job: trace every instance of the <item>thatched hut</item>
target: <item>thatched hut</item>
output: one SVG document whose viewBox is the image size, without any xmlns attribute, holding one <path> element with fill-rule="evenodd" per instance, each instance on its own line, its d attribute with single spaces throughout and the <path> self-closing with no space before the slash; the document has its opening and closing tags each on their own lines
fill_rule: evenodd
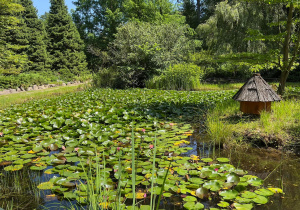
<svg viewBox="0 0 300 210">
<path fill-rule="evenodd" d="M 271 102 L 276 101 L 281 101 L 281 99 L 272 88 L 260 75 L 261 74 L 254 74 L 253 77 L 248 80 L 233 97 L 234 100 L 239 101 L 240 101 L 240 110 L 245 113 L 248 114 L 260 114 L 260 112 L 264 110 L 269 111 L 271 111 Z"/>
</svg>

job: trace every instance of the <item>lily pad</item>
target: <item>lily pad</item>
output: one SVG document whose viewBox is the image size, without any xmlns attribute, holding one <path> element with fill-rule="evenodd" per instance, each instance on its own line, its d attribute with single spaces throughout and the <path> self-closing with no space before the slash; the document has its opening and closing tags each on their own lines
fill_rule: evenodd
<svg viewBox="0 0 300 210">
<path fill-rule="evenodd" d="M 227 200 L 231 200 L 236 198 L 239 193 L 237 191 L 233 190 L 224 190 L 226 191 L 222 191 L 218 194 L 223 197 L 223 199 Z"/>
</svg>

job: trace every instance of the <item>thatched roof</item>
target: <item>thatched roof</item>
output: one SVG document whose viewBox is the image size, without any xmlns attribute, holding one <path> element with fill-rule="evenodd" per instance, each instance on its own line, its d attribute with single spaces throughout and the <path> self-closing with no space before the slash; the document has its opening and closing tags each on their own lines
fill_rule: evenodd
<svg viewBox="0 0 300 210">
<path fill-rule="evenodd" d="M 234 100 L 240 101 L 261 102 L 265 102 L 280 101 L 281 99 L 276 93 L 260 75 L 261 74 L 254 74 L 254 76 L 247 81 L 241 88 L 233 97 Z"/>
</svg>

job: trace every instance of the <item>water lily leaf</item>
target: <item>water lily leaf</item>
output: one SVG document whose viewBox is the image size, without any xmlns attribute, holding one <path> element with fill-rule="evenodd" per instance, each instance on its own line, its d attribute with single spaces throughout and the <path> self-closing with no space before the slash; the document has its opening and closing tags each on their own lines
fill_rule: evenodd
<svg viewBox="0 0 300 210">
<path fill-rule="evenodd" d="M 39 189 L 44 190 L 48 190 L 52 189 L 53 185 L 54 186 L 52 182 L 42 182 L 44 183 L 40 183 L 37 187 Z"/>
<path fill-rule="evenodd" d="M 32 158 L 37 156 L 34 154 L 24 154 L 26 155 L 22 155 L 21 158 L 26 159 Z"/>
<path fill-rule="evenodd" d="M 198 199 L 192 196 L 188 196 L 182 199 L 185 201 L 188 202 L 198 201 L 196 200 Z"/>
<path fill-rule="evenodd" d="M 263 184 L 263 180 L 259 178 L 253 178 L 247 181 L 247 182 L 253 186 L 256 186 L 257 187 L 262 185 Z"/>
<path fill-rule="evenodd" d="M 23 165 L 10 165 L 12 166 L 7 166 L 3 169 L 6 171 L 17 171 L 22 169 L 23 167 Z"/>
<path fill-rule="evenodd" d="M 47 166 L 31 166 L 30 169 L 33 170 L 43 170 L 47 168 Z"/>
<path fill-rule="evenodd" d="M 31 162 L 31 159 L 24 159 L 26 160 L 22 159 L 20 159 L 15 161 L 14 160 L 13 164 L 18 165 L 23 165 L 27 163 Z"/>
<path fill-rule="evenodd" d="M 251 203 L 252 201 L 252 199 L 246 198 L 241 197 L 237 196 L 236 199 L 237 202 L 242 203 Z"/>
<path fill-rule="evenodd" d="M 258 196 L 253 199 L 254 202 L 260 204 L 265 204 L 269 201 L 268 200 L 266 197 L 258 195 Z"/>
<path fill-rule="evenodd" d="M 210 158 L 202 158 L 201 160 L 204 162 L 209 163 L 207 162 L 212 162 L 214 160 Z"/>
<path fill-rule="evenodd" d="M 179 168 L 177 171 L 178 174 L 184 176 L 189 173 L 187 172 L 189 171 Z"/>
<path fill-rule="evenodd" d="M 218 161 L 222 163 L 228 162 L 231 161 L 227 158 L 217 158 L 217 162 Z"/>
<path fill-rule="evenodd" d="M 57 159 L 58 158 L 54 159 L 51 161 L 51 163 L 56 164 L 64 164 L 65 162 L 65 160 Z"/>
<path fill-rule="evenodd" d="M 192 210 L 196 208 L 194 208 L 195 206 L 195 202 L 188 202 L 184 204 L 185 209 Z"/>
<path fill-rule="evenodd" d="M 195 170 L 189 170 L 189 172 L 188 173 L 192 176 L 196 176 L 200 174 L 202 172 Z"/>
<path fill-rule="evenodd" d="M 220 190 L 222 186 L 221 185 L 219 181 L 217 180 L 213 180 L 211 181 L 206 182 L 203 184 L 203 188 L 204 187 L 211 190 L 212 191 L 216 191 Z"/>
<path fill-rule="evenodd" d="M 227 200 L 231 200 L 235 198 L 236 198 L 239 193 L 237 191 L 233 190 L 224 190 L 226 191 L 222 191 L 218 194 L 223 197 L 223 199 Z"/>
<path fill-rule="evenodd" d="M 63 182 L 61 185 L 65 187 L 72 188 L 76 186 L 76 184 L 71 182 Z"/>
<path fill-rule="evenodd" d="M 267 189 L 258 189 L 260 190 L 255 190 L 254 192 L 259 195 L 266 196 L 270 196 L 274 194 L 273 192 Z"/>
<path fill-rule="evenodd" d="M 217 205 L 220 207 L 224 207 L 225 208 L 229 206 L 230 204 L 229 203 L 224 201 L 220 201 Z"/>
<path fill-rule="evenodd" d="M 250 210 L 254 207 L 253 206 L 252 204 L 243 204 L 235 203 L 233 204 L 236 209 L 239 210 Z"/>
<path fill-rule="evenodd" d="M 252 199 L 256 197 L 258 195 L 256 193 L 248 191 L 243 192 L 241 195 L 244 199 L 245 198 Z"/>
<path fill-rule="evenodd" d="M 78 196 L 77 197 L 76 193 L 72 192 L 64 192 L 63 195 L 64 193 L 64 198 L 69 199 L 76 199 Z"/>
<path fill-rule="evenodd" d="M 191 178 L 190 177 L 189 182 L 195 183 L 193 184 L 198 184 L 199 185 L 204 183 L 203 179 L 199 178 Z"/>
<path fill-rule="evenodd" d="M 166 197 L 170 197 L 174 194 L 170 193 L 163 193 L 163 196 Z"/>
</svg>

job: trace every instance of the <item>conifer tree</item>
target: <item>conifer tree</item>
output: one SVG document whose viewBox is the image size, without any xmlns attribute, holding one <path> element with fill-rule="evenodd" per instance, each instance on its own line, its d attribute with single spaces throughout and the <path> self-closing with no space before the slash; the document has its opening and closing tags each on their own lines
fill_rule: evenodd
<svg viewBox="0 0 300 210">
<path fill-rule="evenodd" d="M 27 41 L 24 35 L 24 29 L 26 25 L 19 17 L 19 13 L 24 9 L 21 5 L 16 3 L 16 1 L 12 0 L 0 0 L 0 73 L 6 75 L 12 74 L 16 74 L 20 73 L 23 69 L 24 65 L 28 62 L 27 57 L 25 51 L 27 47 Z"/>
<path fill-rule="evenodd" d="M 51 5 L 47 20 L 46 30 L 48 35 L 49 42 L 48 47 L 49 56 L 52 70 L 56 71 L 62 75 L 66 79 L 72 79 L 73 76 L 78 75 L 82 73 L 87 71 L 87 67 L 86 59 L 85 55 L 83 51 L 84 46 L 79 34 L 75 25 L 72 21 L 72 19 L 68 12 L 67 7 L 64 0 L 50 0 Z"/>
<path fill-rule="evenodd" d="M 37 12 L 36 8 L 33 5 L 32 0 L 20 0 L 21 5 L 26 9 L 21 13 L 21 17 L 26 25 L 24 32 L 28 42 L 28 46 L 26 50 L 26 53 L 30 62 L 29 62 L 25 71 L 43 71 L 47 69 L 47 47 L 45 43 L 46 37 L 46 33 L 45 28 L 42 21 L 38 19 Z"/>
</svg>

